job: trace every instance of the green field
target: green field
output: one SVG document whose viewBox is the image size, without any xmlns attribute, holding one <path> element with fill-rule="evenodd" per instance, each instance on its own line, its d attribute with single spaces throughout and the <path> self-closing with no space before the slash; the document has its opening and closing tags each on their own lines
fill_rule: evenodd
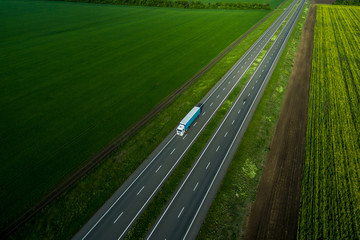
<svg viewBox="0 0 360 240">
<path fill-rule="evenodd" d="M 236 2 L 253 3 L 260 3 L 264 4 L 269 3 L 271 8 L 275 9 L 280 4 L 285 0 L 198 0 L 204 3 L 208 3 L 225 2 L 232 2 L 236 3 Z"/>
<path fill-rule="evenodd" d="M 360 239 L 360 107 L 360 24 L 359 20 L 360 14 L 360 7 L 326 6 L 318 5 L 315 29 L 311 80 L 310 84 L 308 118 L 306 142 L 306 155 L 303 172 L 301 208 L 298 225 L 298 239 Z"/>
<path fill-rule="evenodd" d="M 0 35 L 0 92 L 0 141 L 1 159 L 0 178 L 1 190 L 0 195 L 2 216 L 1 221 L 2 226 L 36 202 L 39 198 L 116 137 L 125 129 L 139 119 L 174 90 L 185 82 L 227 46 L 269 12 L 267 11 L 195 10 L 131 7 L 59 2 L 33 1 L 14 1 L 2 0 L 0 4 L 0 20 L 2 24 Z"/>
</svg>

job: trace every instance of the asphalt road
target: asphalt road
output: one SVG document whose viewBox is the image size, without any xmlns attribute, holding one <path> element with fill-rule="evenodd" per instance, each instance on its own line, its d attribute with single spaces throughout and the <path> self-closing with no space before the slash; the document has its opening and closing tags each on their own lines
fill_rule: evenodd
<svg viewBox="0 0 360 240">
<path fill-rule="evenodd" d="M 234 155 L 249 122 L 263 93 L 280 56 L 285 46 L 295 24 L 304 6 L 305 0 L 302 0 L 286 25 L 283 29 L 241 93 L 238 97 L 195 163 L 190 171 L 185 177 L 181 184 L 152 228 L 145 239 L 194 239 L 196 236 L 209 208 L 229 164 Z"/>
<path fill-rule="evenodd" d="M 154 151 L 114 194 L 98 211 L 80 231 L 75 235 L 73 239 L 120 239 L 124 237 L 129 229 L 145 208 L 166 180 L 182 158 L 234 88 L 260 53 L 284 20 L 288 16 L 295 5 L 295 0 L 251 47 L 202 100 L 203 108 L 200 116 L 194 122 L 185 135 L 182 137 L 177 136 L 174 129 Z M 184 116 L 179 116 L 179 122 Z"/>
</svg>

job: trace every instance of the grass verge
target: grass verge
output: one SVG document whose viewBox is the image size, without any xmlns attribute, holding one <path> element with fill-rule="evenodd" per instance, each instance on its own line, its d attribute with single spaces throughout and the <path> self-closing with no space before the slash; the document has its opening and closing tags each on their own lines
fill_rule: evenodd
<svg viewBox="0 0 360 240">
<path fill-rule="evenodd" d="M 19 229 L 10 239 L 70 239 L 102 205 L 170 132 L 178 124 L 179 116 L 185 115 L 216 83 L 251 45 L 267 28 L 276 18 L 283 11 L 276 11 L 274 14 L 250 34 L 236 47 L 230 52 L 207 73 L 196 82 L 170 105 L 165 109 L 152 121 L 124 144 L 115 152 L 90 172 L 76 184 L 75 184 L 65 193 L 45 208 L 24 226 Z M 172 177 L 179 182 L 192 163 L 183 160 L 180 168 L 181 173 Z M 170 182 L 165 186 L 173 186 L 171 191 L 168 197 L 155 197 L 165 204 L 171 193 L 177 185 L 176 181 Z M 156 211 L 147 208 L 140 221 L 148 216 L 157 217 Z M 195 159 L 197 152 L 201 150 L 201 147 L 195 147 L 190 154 Z M 159 194 L 165 193 L 165 189 L 161 189 Z M 148 219 L 145 223 L 152 223 Z M 143 235 L 147 230 L 143 230 Z M 225 110 L 220 110 L 219 115 L 220 113 Z"/>
<path fill-rule="evenodd" d="M 238 148 L 237 152 L 228 169 L 223 181 L 196 239 L 243 239 L 246 226 L 246 219 L 250 212 L 251 206 L 255 199 L 257 187 L 261 176 L 263 167 L 276 126 L 280 114 L 282 102 L 287 84 L 290 78 L 292 68 L 303 28 L 310 4 L 307 2 L 285 49 L 271 78 L 245 134 Z"/>
</svg>

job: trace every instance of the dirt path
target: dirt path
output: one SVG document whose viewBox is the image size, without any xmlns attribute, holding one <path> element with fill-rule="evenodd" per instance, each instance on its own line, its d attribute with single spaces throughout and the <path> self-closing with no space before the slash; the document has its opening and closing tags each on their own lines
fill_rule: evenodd
<svg viewBox="0 0 360 240">
<path fill-rule="evenodd" d="M 252 208 L 245 235 L 245 239 L 296 239 L 298 213 L 300 201 L 301 189 L 302 168 L 305 151 L 305 144 L 307 115 L 308 97 L 311 69 L 313 45 L 314 27 L 316 16 L 316 5 L 311 5 L 305 25 L 292 72 L 291 78 L 288 85 L 279 119 L 269 153 L 268 153 L 264 169 L 257 192 L 256 198 Z"/>
</svg>

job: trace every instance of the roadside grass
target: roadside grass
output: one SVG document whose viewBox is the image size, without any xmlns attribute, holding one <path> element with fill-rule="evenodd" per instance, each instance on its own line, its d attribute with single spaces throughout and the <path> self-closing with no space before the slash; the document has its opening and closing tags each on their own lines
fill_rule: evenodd
<svg viewBox="0 0 360 240">
<path fill-rule="evenodd" d="M 244 32 L 266 15 L 269 11 L 196 10 L 132 7 L 41 1 L 16 1 L 2 0 L 0 4 L 0 20 L 2 24 L 0 35 L 0 117 L 0 147 L 2 163 L 0 170 L 0 211 L 2 215 L 0 222 L 0 230 L 9 222 L 37 202 L 42 196 L 53 188 L 131 125 L 137 121 L 191 77 Z M 142 161 L 149 151 L 134 154 L 138 160 Z M 189 103 L 179 104 L 179 111 L 186 111 Z M 208 86 L 207 82 L 200 86 L 200 91 Z M 174 112 L 169 112 L 175 115 L 173 126 L 179 115 Z M 158 125 L 167 124 L 162 118 Z M 152 136 L 146 142 L 155 141 Z M 148 148 L 153 149 L 156 143 Z"/>
<path fill-rule="evenodd" d="M 230 165 L 218 192 L 215 198 L 197 237 L 197 239 L 243 239 L 246 227 L 246 220 L 250 213 L 251 206 L 255 199 L 258 184 L 260 180 L 265 161 L 273 136 L 280 113 L 283 99 L 287 85 L 291 75 L 292 68 L 310 3 L 307 1 L 285 49 L 272 76 L 243 138 L 239 146 L 236 154 Z"/>
<path fill-rule="evenodd" d="M 205 145 L 207 143 L 227 112 L 230 108 L 243 88 L 250 78 L 252 74 L 260 63 L 262 59 L 285 24 L 283 24 L 255 61 L 241 80 L 223 104 L 207 126 L 176 168 L 164 185 L 156 195 L 149 205 L 142 214 L 135 224 L 129 231 L 125 239 L 142 239 L 150 229 L 173 194 L 201 152 Z M 290 1 L 285 4 L 283 10 L 292 2 Z M 212 239 L 212 236 L 207 236 L 207 239 Z M 275 19 L 275 15 L 273 20 L 269 19 L 270 23 Z M 280 10 L 278 14 L 282 14 Z M 234 51 L 238 48 L 234 48 Z M 227 239 L 226 237 L 221 239 Z M 237 56 L 244 55 L 242 54 Z"/>
<path fill-rule="evenodd" d="M 252 44 L 267 28 L 282 11 L 278 10 L 250 34 L 210 70 L 202 77 L 192 85 L 180 96 L 171 104 L 154 118 L 151 122 L 125 143 L 115 152 L 100 164 L 92 170 L 57 199 L 52 202 L 31 220 L 18 230 L 10 239 L 69 239 L 74 235 L 117 189 L 175 127 L 178 123 L 179 119 L 189 111 L 192 107 L 198 103 L 201 99 L 245 52 Z M 153 220 L 156 216 L 156 211 L 149 207 L 139 221 L 144 221 L 150 214 Z M 181 174 L 173 175 L 180 181 L 191 163 L 184 162 L 184 167 L 180 167 Z M 198 147 L 198 149 L 192 150 L 193 159 L 197 156 L 196 151 L 200 151 L 202 147 Z M 177 185 L 175 181 L 170 184 L 172 187 L 169 198 Z M 168 197 L 155 197 L 165 204 Z M 139 234 L 146 234 L 146 228 Z M 159 195 L 166 191 L 161 189 Z M 134 230 L 140 225 L 136 224 Z"/>
</svg>

